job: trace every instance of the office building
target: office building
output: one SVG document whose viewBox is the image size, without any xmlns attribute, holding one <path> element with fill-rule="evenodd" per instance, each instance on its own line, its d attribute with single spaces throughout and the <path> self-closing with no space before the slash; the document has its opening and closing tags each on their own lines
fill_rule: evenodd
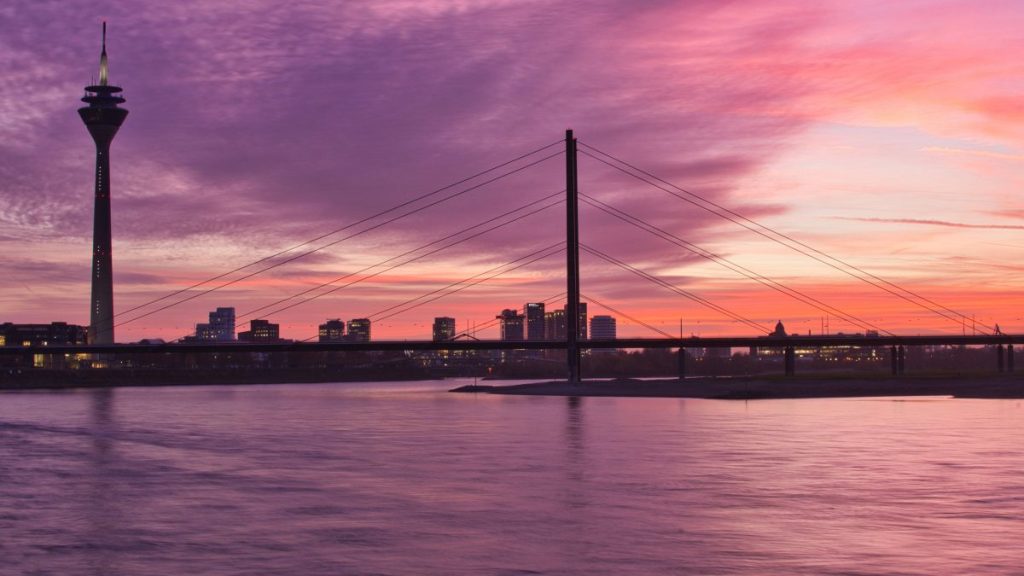
<svg viewBox="0 0 1024 576">
<path fill-rule="evenodd" d="M 329 319 L 324 324 L 320 324 L 318 328 L 318 342 L 340 342 L 345 340 L 345 322 L 339 319 Z"/>
<path fill-rule="evenodd" d="M 519 314 L 518 310 L 505 309 L 496 318 L 500 320 L 500 337 L 502 341 L 522 341 L 524 338 L 524 323 L 525 317 Z"/>
<path fill-rule="evenodd" d="M 352 342 L 370 342 L 371 336 L 371 320 L 364 318 L 353 319 L 348 322 L 348 334 L 347 339 Z"/>
<path fill-rule="evenodd" d="M 218 307 L 216 310 L 209 313 L 209 323 L 200 323 L 196 325 L 196 340 L 203 342 L 227 342 L 234 341 L 236 325 L 235 320 L 235 309 L 232 307 Z"/>
<path fill-rule="evenodd" d="M 615 340 L 617 337 L 616 318 L 606 315 L 596 315 L 590 319 L 590 340 Z"/>
<path fill-rule="evenodd" d="M 435 317 L 432 329 L 432 341 L 437 342 L 450 341 L 456 336 L 456 319 L 449 317 Z"/>
<path fill-rule="evenodd" d="M 564 309 L 560 309 L 545 313 L 545 340 L 565 340 L 566 336 L 566 314 Z"/>
<path fill-rule="evenodd" d="M 590 340 L 601 340 L 608 341 L 617 339 L 616 318 L 606 315 L 595 315 L 590 320 Z M 609 348 L 593 348 L 590 352 L 597 353 L 615 352 L 617 349 Z"/>
<path fill-rule="evenodd" d="M 279 325 L 271 323 L 267 320 L 259 319 L 255 319 L 250 322 L 250 330 L 238 333 L 238 339 L 240 342 L 261 343 L 273 343 L 280 342 Z"/>
<path fill-rule="evenodd" d="M 526 339 L 532 341 L 545 339 L 545 305 L 542 301 L 538 303 L 526 303 L 524 306 L 524 312 L 526 327 L 525 329 Z"/>
<path fill-rule="evenodd" d="M 588 322 L 587 309 L 587 303 L 581 301 L 578 305 L 578 340 L 587 340 L 588 329 L 587 326 Z"/>
<path fill-rule="evenodd" d="M 64 322 L 53 322 L 49 324 L 22 324 L 6 323 L 0 324 L 0 346 L 44 346 L 67 345 L 78 345 L 87 343 L 87 328 L 81 326 L 68 324 Z"/>
</svg>

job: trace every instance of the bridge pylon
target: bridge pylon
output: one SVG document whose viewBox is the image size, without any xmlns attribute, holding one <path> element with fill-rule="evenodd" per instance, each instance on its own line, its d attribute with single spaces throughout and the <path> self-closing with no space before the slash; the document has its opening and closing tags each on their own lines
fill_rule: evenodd
<svg viewBox="0 0 1024 576">
<path fill-rule="evenodd" d="M 567 291 L 566 324 L 568 382 L 573 385 L 581 381 L 580 371 L 581 367 L 579 341 L 579 300 L 580 296 L 579 271 L 578 186 L 577 157 L 577 143 L 572 129 L 568 129 L 565 134 L 566 154 L 566 208 L 567 266 L 566 271 Z"/>
</svg>

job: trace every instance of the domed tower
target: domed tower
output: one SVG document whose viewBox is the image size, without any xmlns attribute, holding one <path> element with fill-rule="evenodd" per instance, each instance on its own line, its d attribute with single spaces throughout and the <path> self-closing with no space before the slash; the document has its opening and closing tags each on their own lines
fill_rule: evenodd
<svg viewBox="0 0 1024 576">
<path fill-rule="evenodd" d="M 90 320 L 88 338 L 89 344 L 114 344 L 114 321 L 113 298 L 109 152 L 111 142 L 128 114 L 127 110 L 119 107 L 125 100 L 120 94 L 123 88 L 108 84 L 108 65 L 105 47 L 106 25 L 104 21 L 99 79 L 97 84 L 85 87 L 86 94 L 81 100 L 89 105 L 79 109 L 78 112 L 95 142 L 96 158 L 94 228 L 91 287 Z"/>
</svg>

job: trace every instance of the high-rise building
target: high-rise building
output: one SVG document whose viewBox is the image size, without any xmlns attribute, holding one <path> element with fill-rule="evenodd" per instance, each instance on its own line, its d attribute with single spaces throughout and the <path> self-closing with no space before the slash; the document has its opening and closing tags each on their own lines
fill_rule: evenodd
<svg viewBox="0 0 1024 576">
<path fill-rule="evenodd" d="M 255 319 L 250 321 L 250 330 L 238 333 L 238 339 L 240 342 L 263 343 L 272 343 L 280 341 L 279 325 L 271 323 L 267 320 L 261 319 Z"/>
<path fill-rule="evenodd" d="M 595 315 L 590 320 L 590 340 L 617 340 L 616 320 L 614 317 L 607 315 Z M 606 348 L 595 348 L 590 351 L 594 353 L 614 352 L 616 349 Z"/>
<path fill-rule="evenodd" d="M 587 340 L 587 303 L 581 301 L 578 305 L 578 320 L 577 324 L 578 328 L 578 334 L 577 338 L 580 340 Z M 567 305 L 564 314 L 568 314 L 567 310 L 568 306 Z"/>
<path fill-rule="evenodd" d="M 359 319 L 353 319 L 348 322 L 348 333 L 347 340 L 354 342 L 370 342 L 371 336 L 371 320 L 364 318 Z"/>
<path fill-rule="evenodd" d="M 504 309 L 496 318 L 500 320 L 500 337 L 502 341 L 522 341 L 524 336 L 524 323 L 525 317 L 519 314 L 518 310 Z"/>
<path fill-rule="evenodd" d="M 209 313 L 209 322 L 196 324 L 196 339 L 205 342 L 229 342 L 235 340 L 235 311 L 234 307 L 218 307 L 216 310 Z"/>
<path fill-rule="evenodd" d="M 433 322 L 432 337 L 434 342 L 450 341 L 456 336 L 456 319 L 449 317 L 436 317 Z"/>
<path fill-rule="evenodd" d="M 339 342 L 345 340 L 345 322 L 339 319 L 329 319 L 324 324 L 320 324 L 318 328 L 318 338 L 319 342 Z"/>
<path fill-rule="evenodd" d="M 596 315 L 590 319 L 590 340 L 615 340 L 617 337 L 616 322 L 616 318 L 608 315 Z"/>
<path fill-rule="evenodd" d="M 565 340 L 567 327 L 566 320 L 566 314 L 564 308 L 545 313 L 545 340 Z"/>
<path fill-rule="evenodd" d="M 95 192 L 90 313 L 89 342 L 96 344 L 114 344 L 114 326 L 110 188 L 110 170 L 109 155 L 111 142 L 128 114 L 127 110 L 117 106 L 125 101 L 121 95 L 122 88 L 108 83 L 108 65 L 105 44 L 106 23 L 104 23 L 98 84 L 85 87 L 86 95 L 80 99 L 89 106 L 79 108 L 78 112 L 94 141 L 96 150 Z"/>
<path fill-rule="evenodd" d="M 526 322 L 526 340 L 545 340 L 545 305 L 542 301 L 538 303 L 526 303 L 524 307 L 524 314 Z"/>
</svg>

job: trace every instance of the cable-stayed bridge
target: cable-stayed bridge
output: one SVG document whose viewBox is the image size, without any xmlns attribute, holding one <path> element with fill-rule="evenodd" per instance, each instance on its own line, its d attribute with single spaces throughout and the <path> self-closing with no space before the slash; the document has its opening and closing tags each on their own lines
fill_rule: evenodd
<svg viewBox="0 0 1024 576">
<path fill-rule="evenodd" d="M 384 321 L 550 258 L 565 257 L 565 290 L 544 300 L 544 304 L 565 302 L 565 340 L 477 340 L 465 331 L 448 341 L 290 342 L 259 344 L 234 342 L 60 346 L 0 347 L 0 354 L 50 354 L 179 353 L 408 350 L 565 350 L 567 379 L 579 381 L 581 350 L 599 348 L 778 348 L 783 352 L 786 373 L 794 373 L 797 347 L 861 346 L 888 348 L 894 373 L 903 372 L 905 345 L 994 345 L 998 371 L 1013 370 L 1013 346 L 1024 340 L 1022 335 L 1002 334 L 997 327 L 981 324 L 979 334 L 912 336 L 898 334 L 778 279 L 763 274 L 690 241 L 628 210 L 580 191 L 577 161 L 581 155 L 755 235 L 854 279 L 903 302 L 959 327 L 971 324 L 975 332 L 979 325 L 971 318 L 923 294 L 875 274 L 686 189 L 603 150 L 576 139 L 571 130 L 561 139 L 287 248 L 114 314 L 113 328 L 136 322 L 246 281 L 374 231 L 398 226 L 414 215 L 562 157 L 565 163 L 565 187 L 406 251 L 241 313 L 236 319 L 271 317 L 368 281 L 550 210 L 564 208 L 566 238 L 534 249 L 500 265 L 377 310 L 366 318 L 375 322 Z M 771 328 L 597 247 L 579 241 L 580 202 L 623 224 L 644 232 L 688 254 L 706 260 L 829 317 L 836 318 L 865 332 L 855 336 L 773 336 Z M 733 321 L 748 337 L 685 338 L 668 333 L 580 291 L 580 252 Z M 658 337 L 593 340 L 581 339 L 579 304 L 583 299 L 653 331 Z M 481 331 L 498 323 L 493 319 L 474 327 Z M 679 353 L 680 375 L 685 372 L 685 354 Z"/>
</svg>

